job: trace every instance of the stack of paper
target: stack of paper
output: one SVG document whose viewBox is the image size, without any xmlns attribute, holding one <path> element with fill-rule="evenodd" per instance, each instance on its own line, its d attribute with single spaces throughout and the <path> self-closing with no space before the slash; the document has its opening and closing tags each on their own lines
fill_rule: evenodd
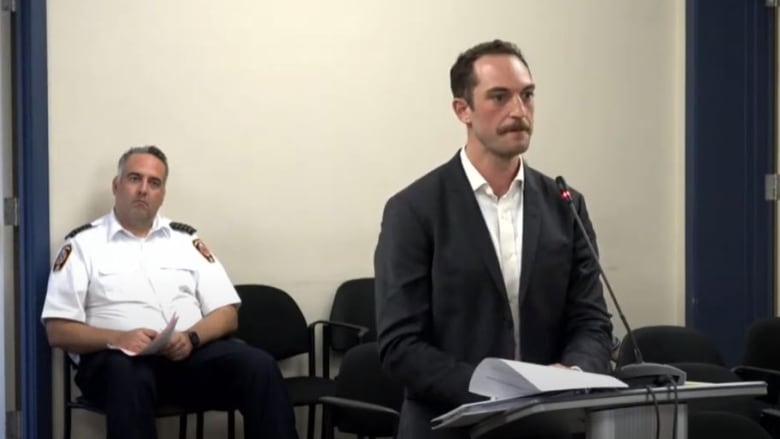
<svg viewBox="0 0 780 439">
<path fill-rule="evenodd" d="M 536 403 L 548 393 L 572 391 L 584 391 L 590 389 L 628 388 L 627 384 L 611 376 L 578 371 L 567 368 L 548 366 L 496 358 L 488 358 L 479 363 L 472 376 L 469 387 L 470 392 L 491 398 L 491 400 L 463 405 L 432 420 L 434 428 L 465 426 L 474 424 L 494 415 L 510 409 L 514 410 Z"/>
<path fill-rule="evenodd" d="M 548 366 L 496 358 L 488 358 L 480 362 L 472 376 L 469 387 L 469 391 L 476 394 L 496 398 L 507 398 L 533 395 L 548 392 L 602 388 L 628 388 L 627 384 L 611 376 L 607 375 L 583 372 L 567 368 Z"/>
</svg>

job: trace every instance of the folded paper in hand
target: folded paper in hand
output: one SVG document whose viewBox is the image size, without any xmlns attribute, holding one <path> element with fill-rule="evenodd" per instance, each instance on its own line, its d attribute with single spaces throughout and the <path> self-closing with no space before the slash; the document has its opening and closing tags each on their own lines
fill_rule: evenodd
<svg viewBox="0 0 780 439">
<path fill-rule="evenodd" d="M 110 344 L 106 345 L 110 349 L 114 349 L 119 350 L 129 356 L 146 355 L 151 355 L 156 353 L 161 349 L 168 344 L 173 334 L 178 320 L 178 316 L 174 315 L 163 330 L 158 333 L 157 335 L 146 348 L 139 352 L 135 352 Z"/>
<path fill-rule="evenodd" d="M 469 391 L 476 394 L 496 398 L 508 398 L 533 395 L 548 392 L 602 388 L 628 388 L 627 384 L 609 375 L 584 372 L 567 368 L 542 365 L 496 358 L 486 358 L 479 363 L 472 376 L 469 387 Z"/>
</svg>

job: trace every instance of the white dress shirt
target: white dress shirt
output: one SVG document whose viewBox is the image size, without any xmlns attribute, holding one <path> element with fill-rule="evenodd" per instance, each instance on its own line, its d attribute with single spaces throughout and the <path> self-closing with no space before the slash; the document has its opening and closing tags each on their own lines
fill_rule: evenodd
<svg viewBox="0 0 780 439">
<path fill-rule="evenodd" d="M 470 161 L 463 148 L 460 153 L 461 162 L 471 187 L 474 193 L 492 241 L 503 277 L 514 326 L 515 352 L 515 358 L 520 359 L 519 289 L 522 261 L 523 218 L 523 197 L 524 165 L 521 157 L 518 171 L 506 193 L 500 197 L 496 196 L 488 183 Z"/>
<path fill-rule="evenodd" d="M 145 327 L 160 331 L 174 315 L 178 316 L 176 330 L 186 330 L 212 311 L 223 306 L 241 303 L 237 293 L 222 265 L 214 258 L 208 259 L 193 245 L 198 236 L 171 229 L 170 220 L 157 216 L 152 229 L 145 238 L 136 237 L 121 226 L 113 212 L 91 223 L 92 227 L 82 231 L 64 243 L 63 249 L 69 249 L 69 255 L 61 267 L 56 263 L 50 275 L 41 319 L 58 318 L 81 322 L 93 327 L 124 331 Z"/>
</svg>

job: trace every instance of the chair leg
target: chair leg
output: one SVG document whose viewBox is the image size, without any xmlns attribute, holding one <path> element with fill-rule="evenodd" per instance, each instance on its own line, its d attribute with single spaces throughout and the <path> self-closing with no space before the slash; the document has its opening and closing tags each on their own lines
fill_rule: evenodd
<svg viewBox="0 0 780 439">
<path fill-rule="evenodd" d="M 235 439 L 235 411 L 233 410 L 228 410 L 228 439 Z"/>
<path fill-rule="evenodd" d="M 316 414 L 316 405 L 312 404 L 308 406 L 307 433 L 307 439 L 314 439 L 315 422 Z"/>
<path fill-rule="evenodd" d="M 335 434 L 333 425 L 332 416 L 332 411 L 330 406 L 326 404 L 327 405 L 323 405 L 322 418 L 322 430 L 321 435 L 322 439 L 334 439 Z"/>
<path fill-rule="evenodd" d="M 203 439 L 204 435 L 204 412 L 201 411 L 196 413 L 196 438 L 199 439 Z"/>
<path fill-rule="evenodd" d="M 183 414 L 179 416 L 179 439 L 187 439 L 187 428 L 188 416 L 187 414 Z"/>
<path fill-rule="evenodd" d="M 64 414 L 64 424 L 63 439 L 71 439 L 71 408 L 67 407 L 65 407 Z"/>
</svg>

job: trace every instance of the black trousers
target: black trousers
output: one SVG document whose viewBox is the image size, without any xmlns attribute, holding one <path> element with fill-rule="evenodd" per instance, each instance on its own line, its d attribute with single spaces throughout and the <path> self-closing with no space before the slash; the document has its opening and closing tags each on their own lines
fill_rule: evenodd
<svg viewBox="0 0 780 439">
<path fill-rule="evenodd" d="M 171 403 L 190 409 L 238 409 L 244 417 L 245 439 L 274 438 L 297 438 L 293 409 L 288 397 L 285 385 L 276 361 L 264 351 L 234 340 L 219 340 L 207 344 L 196 350 L 185 360 L 174 362 L 159 356 L 130 357 L 116 350 L 108 350 L 82 355 L 75 380 L 84 395 L 92 401 L 105 408 L 108 439 L 157 439 L 155 424 L 156 407 L 161 403 Z"/>
</svg>

